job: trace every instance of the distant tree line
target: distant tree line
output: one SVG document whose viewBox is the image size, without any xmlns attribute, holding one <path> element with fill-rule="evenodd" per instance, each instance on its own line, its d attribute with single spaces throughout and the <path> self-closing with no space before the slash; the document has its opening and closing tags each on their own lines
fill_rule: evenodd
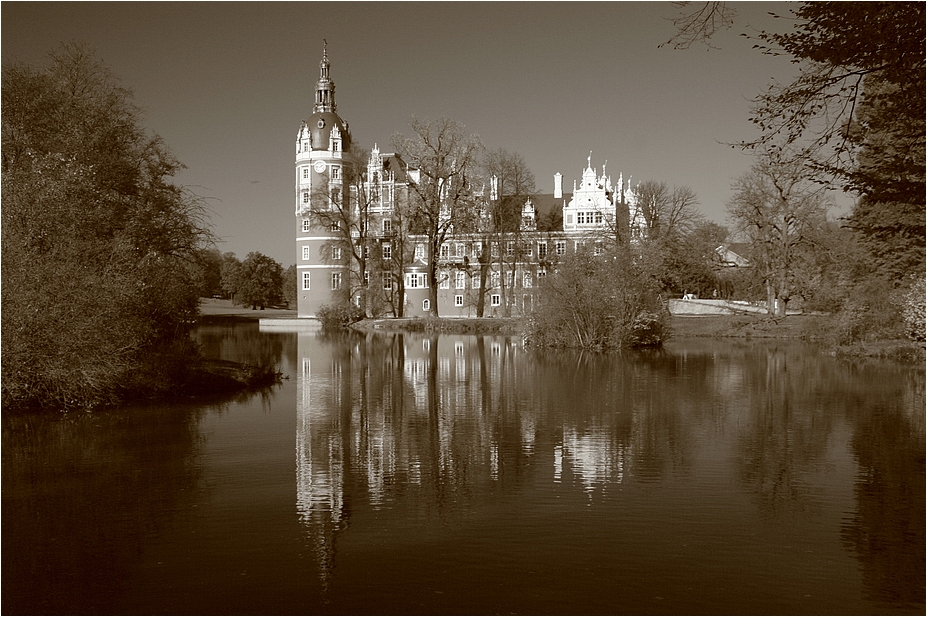
<svg viewBox="0 0 927 617">
<path fill-rule="evenodd" d="M 202 251 L 200 255 L 199 292 L 202 297 L 218 297 L 228 299 L 242 306 L 250 306 L 255 310 L 284 304 L 290 308 L 296 308 L 296 268 L 294 263 L 285 271 L 280 263 L 259 252 L 249 252 L 244 261 L 239 260 L 234 252 L 221 253 L 218 249 L 210 248 Z"/>
</svg>

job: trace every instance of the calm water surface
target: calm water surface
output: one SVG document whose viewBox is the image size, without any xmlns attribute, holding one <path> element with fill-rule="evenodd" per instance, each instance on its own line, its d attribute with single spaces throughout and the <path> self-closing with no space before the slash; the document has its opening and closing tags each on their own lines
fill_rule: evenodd
<svg viewBox="0 0 927 617">
<path fill-rule="evenodd" d="M 386 335 L 324 337 L 315 333 L 261 333 L 256 325 L 202 327 L 196 335 L 211 356 L 244 361 L 275 357 L 288 379 L 271 391 L 227 403 L 137 407 L 88 414 L 4 417 L 2 451 L 3 613 L 440 614 L 481 613 L 584 614 L 713 613 L 814 614 L 925 613 L 925 378 L 923 368 L 876 363 L 855 364 L 820 355 L 815 348 L 795 343 L 680 340 L 660 351 L 603 356 L 529 351 L 506 337 Z"/>
</svg>

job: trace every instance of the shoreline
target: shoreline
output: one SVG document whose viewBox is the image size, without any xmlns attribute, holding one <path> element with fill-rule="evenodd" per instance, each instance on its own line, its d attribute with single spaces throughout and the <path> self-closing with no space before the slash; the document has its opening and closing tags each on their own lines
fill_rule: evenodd
<svg viewBox="0 0 927 617">
<path fill-rule="evenodd" d="M 774 339 L 826 343 L 834 327 L 832 315 L 802 314 L 773 319 L 765 315 L 672 315 L 669 321 L 670 339 L 703 338 L 730 339 Z M 367 319 L 352 324 L 347 328 L 360 332 L 426 332 L 440 334 L 519 335 L 524 321 L 520 318 L 438 318 Z M 851 345 L 831 345 L 829 351 L 831 355 L 848 358 L 867 359 L 889 359 L 906 363 L 926 362 L 927 351 L 923 342 L 901 339 L 862 342 Z M 269 307 L 262 311 L 233 305 L 230 300 L 203 298 L 201 302 L 197 325 L 213 325 L 243 323 L 256 323 L 263 319 L 297 319 L 297 310 Z"/>
</svg>

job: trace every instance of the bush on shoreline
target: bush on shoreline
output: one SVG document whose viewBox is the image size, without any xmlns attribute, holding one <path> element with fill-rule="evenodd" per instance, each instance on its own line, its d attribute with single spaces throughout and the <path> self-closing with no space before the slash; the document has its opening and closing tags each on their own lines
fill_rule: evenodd
<svg viewBox="0 0 927 617">
<path fill-rule="evenodd" d="M 667 312 L 662 305 L 656 285 L 652 278 L 642 271 L 627 252 L 616 251 L 609 255 L 599 255 L 585 249 L 567 256 L 557 265 L 557 269 L 545 278 L 538 305 L 526 326 L 525 339 L 530 345 L 541 347 L 559 347 L 601 350 L 640 346 L 659 346 L 668 335 Z"/>
</svg>

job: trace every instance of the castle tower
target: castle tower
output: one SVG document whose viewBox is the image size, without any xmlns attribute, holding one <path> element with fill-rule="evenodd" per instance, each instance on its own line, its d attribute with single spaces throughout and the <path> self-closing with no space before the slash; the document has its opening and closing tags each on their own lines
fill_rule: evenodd
<svg viewBox="0 0 927 617">
<path fill-rule="evenodd" d="M 330 64 L 325 43 L 320 64 L 320 74 L 316 84 L 312 116 L 302 122 L 297 135 L 295 167 L 295 210 L 297 221 L 297 290 L 298 317 L 314 317 L 321 305 L 328 303 L 340 292 L 348 293 L 349 275 L 348 251 L 337 248 L 349 238 L 340 222 L 342 212 L 348 212 L 348 192 L 344 185 L 345 178 L 350 176 L 352 162 L 346 153 L 350 148 L 351 136 L 347 124 L 336 114 L 335 85 L 330 75 Z"/>
</svg>

